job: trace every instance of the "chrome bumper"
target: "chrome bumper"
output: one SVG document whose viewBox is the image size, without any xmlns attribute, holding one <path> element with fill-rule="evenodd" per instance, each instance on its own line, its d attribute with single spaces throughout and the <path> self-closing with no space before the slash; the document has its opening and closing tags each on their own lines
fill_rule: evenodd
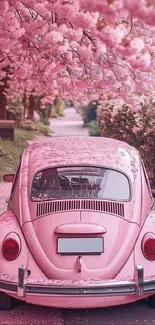
<svg viewBox="0 0 155 325">
<path fill-rule="evenodd" d="M 145 294 L 155 292 L 155 280 L 148 280 L 144 281 L 143 274 L 144 276 L 143 267 L 137 264 L 136 271 L 136 281 L 131 282 L 127 281 L 115 282 L 99 284 L 100 283 L 83 285 L 84 286 L 74 285 L 71 286 L 67 285 L 51 285 L 53 286 L 46 285 L 42 285 L 30 284 L 26 283 L 25 278 L 26 270 L 25 266 L 19 267 L 18 272 L 18 283 L 5 281 L 0 279 L 0 289 L 9 291 L 17 293 L 17 297 L 23 297 L 27 294 L 55 295 L 78 296 L 119 296 L 130 295 L 141 296 Z"/>
</svg>

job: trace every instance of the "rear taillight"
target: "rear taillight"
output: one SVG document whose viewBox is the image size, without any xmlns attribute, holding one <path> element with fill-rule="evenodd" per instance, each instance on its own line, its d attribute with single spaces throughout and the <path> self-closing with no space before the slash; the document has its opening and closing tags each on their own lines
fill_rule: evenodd
<svg viewBox="0 0 155 325">
<path fill-rule="evenodd" d="M 143 253 L 146 259 L 147 259 L 151 261 L 155 261 L 155 235 L 150 233 L 151 234 L 146 234 L 143 239 L 142 243 L 142 247 Z"/>
<path fill-rule="evenodd" d="M 20 252 L 20 242 L 19 238 L 17 234 L 14 235 L 17 235 L 13 237 L 8 235 L 4 240 L 2 246 L 2 253 L 5 259 L 9 261 L 11 261 L 15 260 L 18 256 Z"/>
</svg>

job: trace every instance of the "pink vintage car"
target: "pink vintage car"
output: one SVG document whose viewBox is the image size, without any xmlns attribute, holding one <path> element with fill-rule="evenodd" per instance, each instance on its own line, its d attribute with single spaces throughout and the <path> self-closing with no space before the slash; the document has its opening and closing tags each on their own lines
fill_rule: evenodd
<svg viewBox="0 0 155 325">
<path fill-rule="evenodd" d="M 26 149 L 21 159 L 16 175 L 4 175 L 4 181 L 10 181 L 14 178 L 12 189 L 7 211 L 0 216 L 0 309 L 9 309 L 13 307 L 16 298 L 33 304 L 66 308 L 90 308 L 110 306 L 129 303 L 148 297 L 148 303 L 155 308 L 155 212 L 154 203 L 144 166 L 137 151 L 125 143 L 111 139 L 88 137 L 70 137 L 68 138 L 53 138 L 49 140 L 34 143 Z"/>
</svg>

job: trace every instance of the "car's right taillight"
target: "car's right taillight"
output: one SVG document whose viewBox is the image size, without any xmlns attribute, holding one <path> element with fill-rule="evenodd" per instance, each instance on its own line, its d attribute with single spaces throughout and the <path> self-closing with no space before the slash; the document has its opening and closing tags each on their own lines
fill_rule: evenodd
<svg viewBox="0 0 155 325">
<path fill-rule="evenodd" d="M 152 233 L 148 233 L 143 237 L 142 244 L 142 250 L 145 257 L 147 259 L 151 261 L 155 261 L 155 235 Z"/>
<path fill-rule="evenodd" d="M 16 233 L 11 233 L 7 235 L 7 236 L 4 240 L 2 246 L 2 254 L 5 259 L 9 261 L 13 261 L 14 260 L 19 256 L 21 249 L 20 239 Z"/>
</svg>

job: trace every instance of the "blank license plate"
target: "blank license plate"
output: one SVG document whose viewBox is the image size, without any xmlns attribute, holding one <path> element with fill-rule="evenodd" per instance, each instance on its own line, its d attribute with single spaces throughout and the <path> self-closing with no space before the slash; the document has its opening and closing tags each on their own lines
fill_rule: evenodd
<svg viewBox="0 0 155 325">
<path fill-rule="evenodd" d="M 58 253 L 68 255 L 76 255 L 80 254 L 91 255 L 97 255 L 101 254 L 104 250 L 103 239 L 103 237 L 100 237 L 96 238 L 58 238 Z"/>
</svg>

